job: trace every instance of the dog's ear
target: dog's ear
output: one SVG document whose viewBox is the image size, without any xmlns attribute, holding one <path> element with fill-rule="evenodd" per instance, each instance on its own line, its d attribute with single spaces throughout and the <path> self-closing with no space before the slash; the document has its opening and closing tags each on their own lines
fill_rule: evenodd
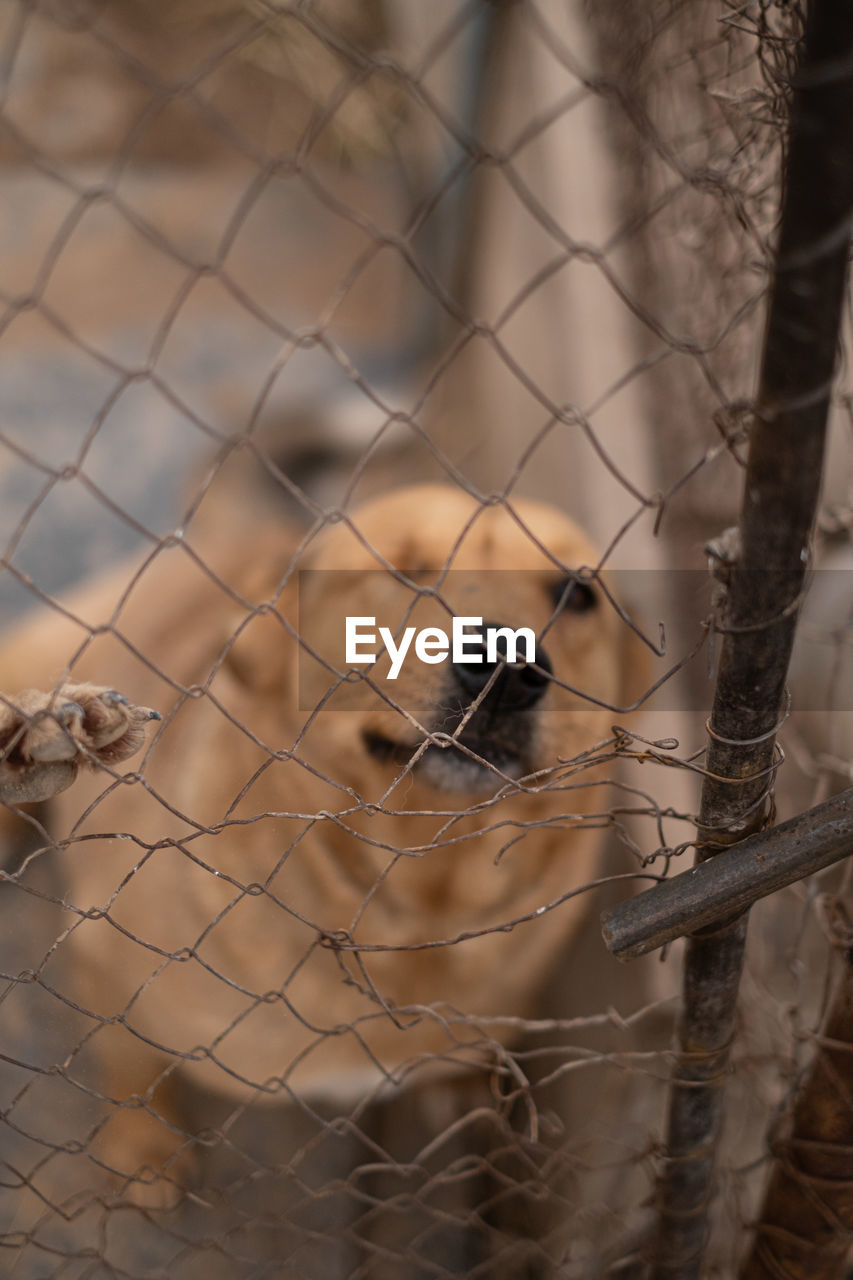
<svg viewBox="0 0 853 1280">
<path fill-rule="evenodd" d="M 292 682 L 291 670 L 297 643 L 293 618 L 294 611 L 287 609 L 281 600 L 276 604 L 264 603 L 254 611 L 239 613 L 235 610 L 230 617 L 231 631 L 225 642 L 227 646 L 223 666 L 244 689 L 259 692 L 270 692 L 281 689 Z"/>
<path fill-rule="evenodd" d="M 257 692 L 280 691 L 293 683 L 294 656 L 297 648 L 297 571 L 290 558 L 293 549 L 289 547 L 283 556 L 280 542 L 265 563 L 262 551 L 240 587 L 248 606 L 235 605 L 226 615 L 222 640 L 225 651 L 223 667 L 245 689 Z"/>
</svg>

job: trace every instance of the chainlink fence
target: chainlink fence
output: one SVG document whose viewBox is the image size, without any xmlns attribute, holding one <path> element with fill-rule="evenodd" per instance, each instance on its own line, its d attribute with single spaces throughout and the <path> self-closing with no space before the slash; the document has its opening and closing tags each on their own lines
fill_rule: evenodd
<svg viewBox="0 0 853 1280">
<path fill-rule="evenodd" d="M 582 5 L 561 0 L 174 0 L 5 0 L 1 6 L 0 470 L 3 621 L 37 628 L 0 659 L 2 693 L 92 679 L 158 711 L 139 756 L 82 775 L 55 803 L 5 808 L 0 944 L 0 1212 L 5 1272 L 14 1277 L 634 1277 L 738 1274 L 798 1077 L 812 1059 L 837 957 L 847 947 L 846 870 L 831 869 L 776 893 L 754 908 L 702 1259 L 663 1262 L 654 1209 L 664 1150 L 683 944 L 621 966 L 601 942 L 599 912 L 692 861 L 727 569 L 742 492 L 774 252 L 791 85 L 804 14 L 781 0 Z M 528 592 L 535 562 L 561 584 L 540 643 L 555 648 L 560 606 L 581 635 L 565 669 L 531 668 L 570 703 L 544 762 L 520 750 L 529 728 L 503 725 L 503 755 L 477 723 L 505 668 L 432 713 L 424 680 L 390 691 L 377 668 L 353 697 L 339 653 L 321 654 L 327 604 L 358 615 L 365 575 L 401 592 L 397 622 L 449 620 L 466 597 L 500 602 Z M 850 782 L 848 369 L 835 391 L 815 555 L 826 567 L 795 658 L 791 714 L 760 796 L 789 818 Z M 420 499 L 374 528 L 361 503 L 427 479 L 471 502 L 464 519 Z M 529 497 L 569 512 L 598 549 L 579 562 L 541 538 Z M 495 519 L 523 563 L 465 561 L 466 550 Z M 571 671 L 611 652 L 628 687 L 574 688 Z M 333 585 L 302 574 L 332 533 L 344 539 Z M 511 686 L 526 727 L 543 693 L 529 672 Z M 466 777 L 495 776 L 473 799 L 435 759 L 443 750 Z M 434 547 L 451 538 L 440 564 L 423 563 L 424 529 Z M 540 871 L 544 841 L 561 869 Z"/>
</svg>

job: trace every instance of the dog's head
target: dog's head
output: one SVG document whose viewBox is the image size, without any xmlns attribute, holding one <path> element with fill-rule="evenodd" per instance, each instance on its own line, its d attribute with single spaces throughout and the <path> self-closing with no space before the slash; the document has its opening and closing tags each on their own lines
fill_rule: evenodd
<svg viewBox="0 0 853 1280">
<path fill-rule="evenodd" d="M 423 486 L 397 491 L 355 511 L 348 520 L 325 529 L 303 560 L 296 625 L 301 643 L 298 698 L 306 717 L 317 707 L 303 740 L 307 749 L 334 738 L 336 759 L 349 761 L 348 780 L 359 789 L 406 772 L 426 787 L 481 794 L 556 766 L 607 738 L 625 687 L 627 625 L 611 599 L 605 577 L 595 572 L 596 553 L 574 522 L 552 508 L 526 501 L 483 506 L 466 493 L 441 486 Z M 461 623 L 461 619 L 482 619 L 483 628 Z"/>
</svg>

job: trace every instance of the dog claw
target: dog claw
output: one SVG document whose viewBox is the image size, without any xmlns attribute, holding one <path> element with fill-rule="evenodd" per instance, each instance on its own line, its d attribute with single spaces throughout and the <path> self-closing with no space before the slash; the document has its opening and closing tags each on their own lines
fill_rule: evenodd
<svg viewBox="0 0 853 1280">
<path fill-rule="evenodd" d="M 126 706 L 130 705 L 130 700 L 123 694 L 113 689 L 109 689 L 100 694 L 101 700 L 111 705 L 117 705 Z"/>
</svg>

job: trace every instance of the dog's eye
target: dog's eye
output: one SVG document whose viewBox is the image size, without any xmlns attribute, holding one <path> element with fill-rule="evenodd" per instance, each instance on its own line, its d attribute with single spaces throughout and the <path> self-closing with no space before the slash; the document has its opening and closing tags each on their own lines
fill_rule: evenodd
<svg viewBox="0 0 853 1280">
<path fill-rule="evenodd" d="M 561 611 L 575 613 L 585 613 L 597 607 L 598 603 L 598 593 L 589 582 L 572 577 L 565 577 L 552 586 L 552 597 L 556 611 Z"/>
</svg>

